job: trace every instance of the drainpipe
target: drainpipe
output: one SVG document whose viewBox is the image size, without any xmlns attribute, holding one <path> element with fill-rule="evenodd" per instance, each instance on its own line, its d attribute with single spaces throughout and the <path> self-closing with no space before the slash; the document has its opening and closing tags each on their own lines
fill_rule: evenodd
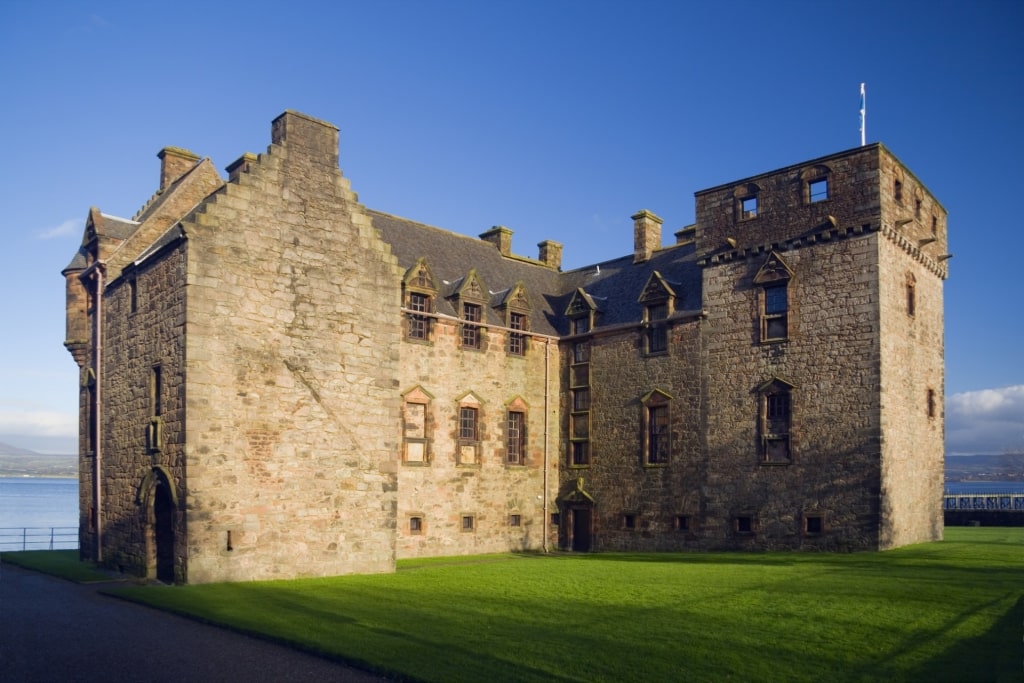
<svg viewBox="0 0 1024 683">
<path fill-rule="evenodd" d="M 93 370 L 95 386 L 93 413 L 91 417 L 95 422 L 95 436 L 93 482 L 94 521 L 95 531 L 95 562 L 100 563 L 103 558 L 103 544 L 102 540 L 103 528 L 101 471 L 102 461 L 102 380 L 101 371 L 103 346 L 102 337 L 102 308 L 105 268 L 105 264 L 98 260 L 82 274 L 83 278 L 92 277 L 95 284 L 95 300 L 93 310 L 94 319 L 93 346 Z"/>
<path fill-rule="evenodd" d="M 549 519 L 549 451 L 550 393 L 550 355 L 551 339 L 545 339 L 545 365 L 544 380 L 545 384 L 544 399 L 544 434 L 543 457 L 543 520 L 542 549 L 544 553 L 548 553 Z"/>
</svg>

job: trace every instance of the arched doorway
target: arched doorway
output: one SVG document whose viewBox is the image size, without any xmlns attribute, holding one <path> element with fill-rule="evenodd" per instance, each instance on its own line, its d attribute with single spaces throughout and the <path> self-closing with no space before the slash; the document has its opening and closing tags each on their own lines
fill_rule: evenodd
<svg viewBox="0 0 1024 683">
<path fill-rule="evenodd" d="M 153 501 L 153 532 L 156 560 L 156 578 L 160 581 L 166 583 L 175 583 L 175 543 L 174 526 L 175 510 L 174 497 L 169 489 L 169 485 L 162 481 L 158 480 L 155 486 Z"/>
<path fill-rule="evenodd" d="M 177 545 L 180 541 L 178 535 L 181 531 L 178 513 L 179 503 L 177 492 L 172 480 L 165 468 L 158 466 L 152 469 L 143 480 L 139 488 L 137 501 L 144 515 L 146 564 L 145 576 L 167 583 L 174 583 L 178 577 L 176 570 Z"/>
</svg>

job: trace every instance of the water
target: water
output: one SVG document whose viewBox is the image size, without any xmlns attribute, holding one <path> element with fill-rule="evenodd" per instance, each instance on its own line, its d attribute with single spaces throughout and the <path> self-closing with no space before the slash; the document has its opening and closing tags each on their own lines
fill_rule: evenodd
<svg viewBox="0 0 1024 683">
<path fill-rule="evenodd" d="M 996 494 L 1024 494 L 1024 481 L 1007 482 L 1003 481 L 970 481 L 962 482 L 945 482 L 945 493 L 949 495 Z"/>
<path fill-rule="evenodd" d="M 45 549 L 50 547 L 50 528 L 64 527 L 55 538 L 54 548 L 77 548 L 78 506 L 78 479 L 37 478 L 26 477 L 16 478 L 0 478 L 0 550 L 14 550 L 22 548 L 22 529 L 28 528 L 29 549 Z"/>
</svg>

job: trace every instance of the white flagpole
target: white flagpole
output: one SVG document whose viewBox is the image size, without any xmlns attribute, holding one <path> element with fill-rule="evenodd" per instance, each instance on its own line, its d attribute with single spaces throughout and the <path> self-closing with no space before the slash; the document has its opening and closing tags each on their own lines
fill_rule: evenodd
<svg viewBox="0 0 1024 683">
<path fill-rule="evenodd" d="M 865 146 L 866 142 L 866 106 L 865 83 L 860 83 L 860 124 L 861 146 Z"/>
</svg>

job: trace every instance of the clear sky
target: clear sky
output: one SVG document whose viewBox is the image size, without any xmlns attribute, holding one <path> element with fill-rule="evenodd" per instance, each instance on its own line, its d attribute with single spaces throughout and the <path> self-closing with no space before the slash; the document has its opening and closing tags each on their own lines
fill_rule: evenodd
<svg viewBox="0 0 1024 683">
<path fill-rule="evenodd" d="M 0 369 L 0 442 L 47 452 L 75 452 L 77 368 L 64 347 L 64 288 L 60 272 L 76 251 L 89 207 L 130 218 L 158 187 L 158 150 L 169 145 L 188 148 L 223 168 L 244 153 L 265 151 L 272 119 L 287 108 L 301 111 L 341 127 L 341 167 L 367 206 L 474 236 L 499 223 L 514 230 L 513 251 L 534 257 L 539 240 L 562 241 L 566 269 L 590 264 L 632 252 L 632 214 L 644 207 L 665 218 L 665 239 L 694 220 L 694 191 L 858 146 L 859 84 L 867 83 L 867 141 L 885 143 L 948 209 L 952 258 L 946 287 L 947 449 L 949 453 L 996 453 L 1024 448 L 1024 224 L 1015 204 L 1024 194 L 1018 163 L 1024 158 L 1024 3 L 1011 0 L 863 0 L 852 2 L 518 0 L 325 2 L 139 2 L 10 0 L 0 21 L 0 169 L 4 251 Z"/>
</svg>

